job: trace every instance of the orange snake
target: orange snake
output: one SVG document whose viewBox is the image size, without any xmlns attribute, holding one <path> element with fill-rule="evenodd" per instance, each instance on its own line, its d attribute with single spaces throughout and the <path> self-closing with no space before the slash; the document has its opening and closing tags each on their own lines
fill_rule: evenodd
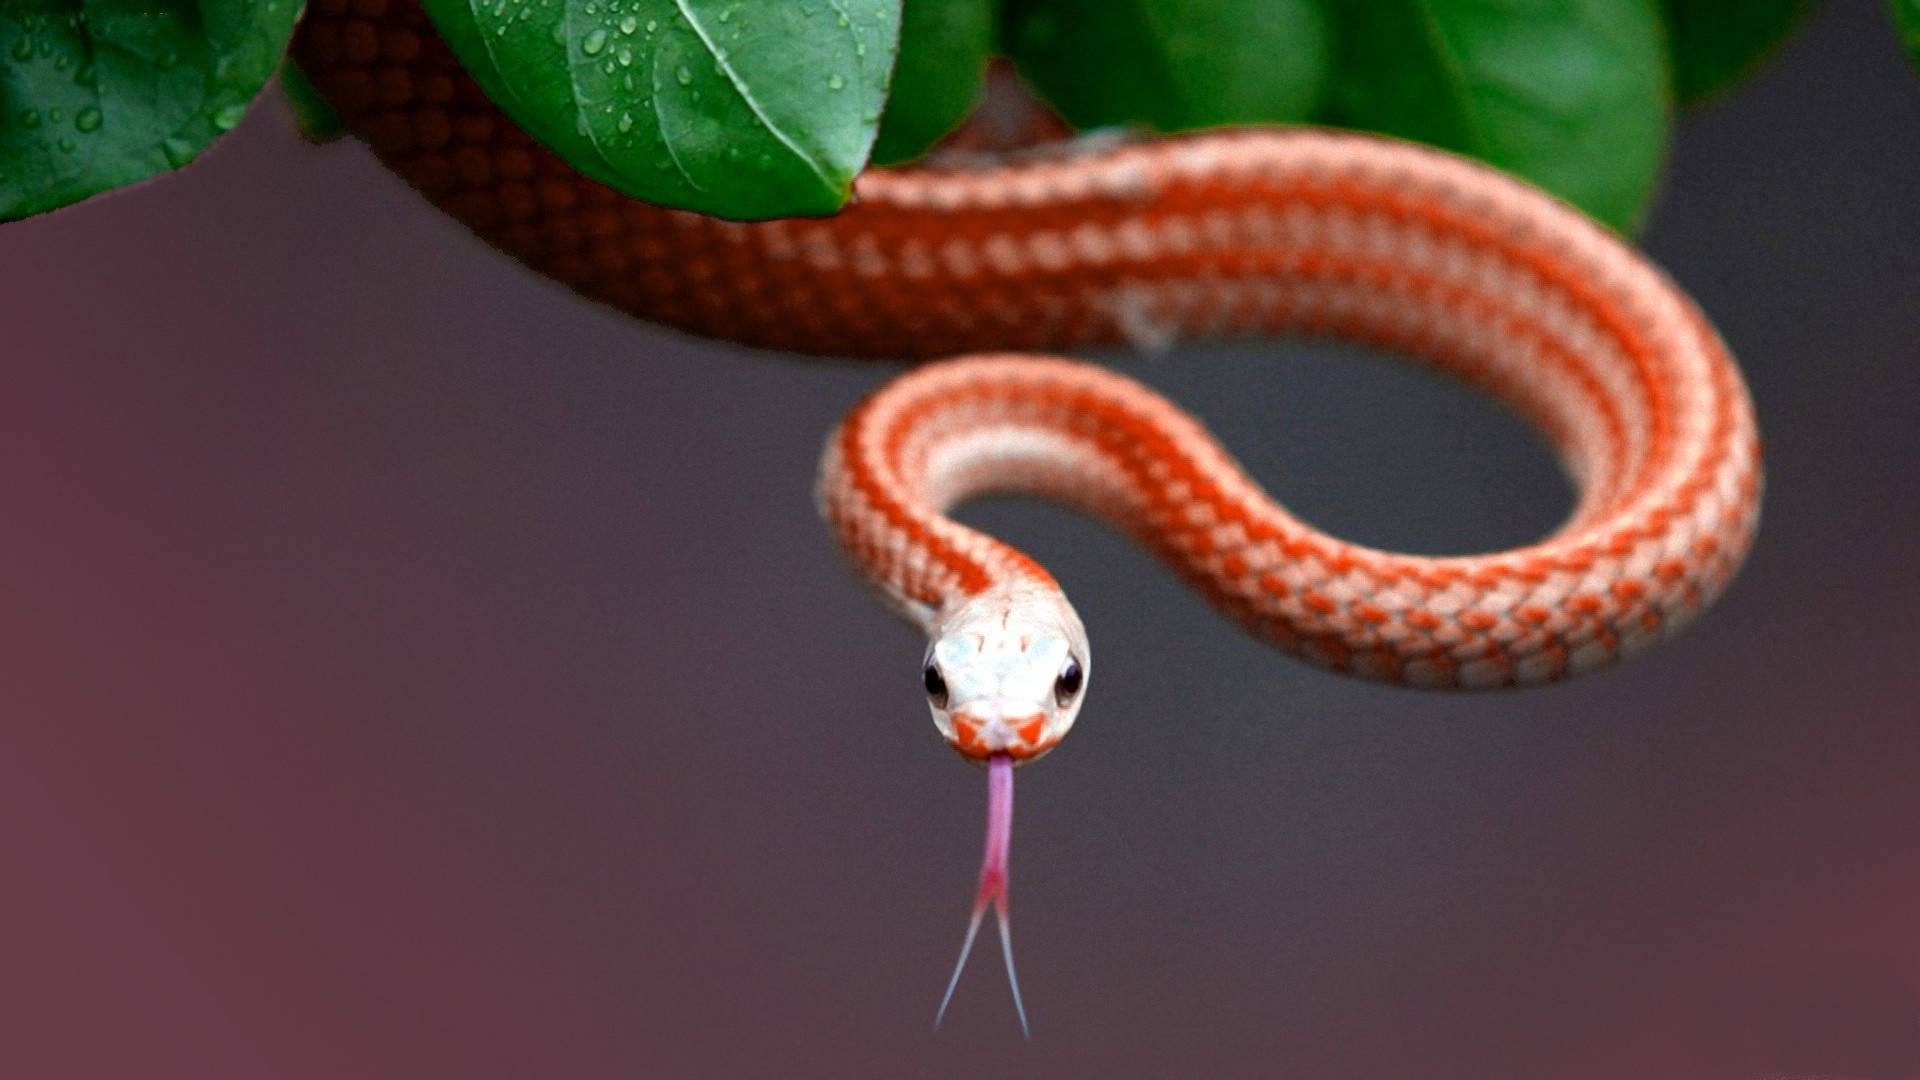
<svg viewBox="0 0 1920 1080">
<path fill-rule="evenodd" d="M 1748 551 L 1758 520 L 1761 459 L 1752 409 L 1739 373 L 1718 337 L 1683 292 L 1618 238 L 1547 196 L 1481 166 L 1407 144 L 1317 131 L 1223 133 L 1148 142 L 1093 144 L 966 165 L 869 172 L 856 181 L 857 204 L 833 219 L 734 223 L 640 203 L 582 177 L 522 133 L 482 95 L 410 0 L 312 0 L 296 51 L 315 82 L 387 164 L 490 241 L 595 298 L 690 332 L 781 350 L 899 357 L 1254 333 L 1326 335 L 1396 351 L 1487 389 L 1546 432 L 1580 492 L 1576 511 L 1552 537 L 1512 551 L 1436 559 L 1345 544 L 1294 518 L 1247 477 L 1194 419 L 1129 379 L 1083 363 L 1010 354 L 925 365 L 861 402 L 829 441 L 817 490 L 824 517 L 857 566 L 931 639 L 923 674 L 937 728 L 959 753 L 990 765 L 990 830 L 967 947 L 989 902 L 997 906 L 1010 979 L 1005 893 L 1012 764 L 1048 752 L 1072 726 L 1090 669 L 1084 630 L 1051 576 L 1020 552 L 944 516 L 949 506 L 984 492 L 1031 492 L 1079 507 L 1137 536 L 1229 614 L 1292 653 L 1347 672 L 1417 685 L 1475 687 L 1551 682 L 1639 650 L 1678 628 L 1722 590 Z"/>
</svg>

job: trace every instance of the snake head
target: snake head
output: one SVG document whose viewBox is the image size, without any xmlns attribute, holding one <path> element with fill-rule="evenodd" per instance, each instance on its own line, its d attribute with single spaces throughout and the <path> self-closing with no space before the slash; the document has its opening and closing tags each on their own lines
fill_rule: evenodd
<svg viewBox="0 0 1920 1080">
<path fill-rule="evenodd" d="M 1079 712 L 1090 670 L 1090 658 L 1083 624 L 1058 588 L 1050 583 L 1024 581 L 993 588 L 967 600 L 938 622 L 925 659 L 923 680 L 936 728 L 957 753 L 983 764 L 996 753 L 1024 762 L 1047 753 L 1064 738 Z"/>
</svg>

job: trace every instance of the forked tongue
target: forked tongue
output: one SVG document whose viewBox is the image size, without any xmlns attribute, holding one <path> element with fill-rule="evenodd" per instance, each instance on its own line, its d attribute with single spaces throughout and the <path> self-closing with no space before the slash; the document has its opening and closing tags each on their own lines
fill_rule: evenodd
<svg viewBox="0 0 1920 1080">
<path fill-rule="evenodd" d="M 1031 1037 L 1019 989 L 1011 946 L 1007 898 L 1009 849 L 1013 804 L 1013 761 L 1007 754 L 994 754 L 988 762 L 988 809 L 984 851 L 976 899 L 961 950 L 935 1019 L 937 1031 L 966 964 L 989 902 L 993 905 L 997 916 L 1002 952 L 1013 1000 L 1024 1036 Z"/>
</svg>

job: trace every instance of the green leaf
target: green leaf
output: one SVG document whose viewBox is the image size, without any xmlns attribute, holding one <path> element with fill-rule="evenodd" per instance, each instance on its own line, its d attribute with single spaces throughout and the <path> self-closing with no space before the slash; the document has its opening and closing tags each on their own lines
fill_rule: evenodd
<svg viewBox="0 0 1920 1080">
<path fill-rule="evenodd" d="M 1479 158 L 1556 194 L 1617 229 L 1629 232 L 1638 224 L 1658 176 L 1670 127 L 1670 82 L 1663 28 L 1652 0 L 1340 0 L 1343 46 L 1334 107 L 1340 123 L 1429 143 Z"/>
<path fill-rule="evenodd" d="M 50 210 L 185 164 L 244 117 L 248 104 L 278 67 L 300 8 L 299 0 L 152 0 L 146 3 L 106 0 L 42 0 L 0 3 L 0 221 Z"/>
<path fill-rule="evenodd" d="M 1076 128 L 1140 123 L 1165 132 L 1230 124 L 1299 121 L 1315 117 L 1325 93 L 1330 56 L 1329 27 L 1319 0 L 1009 0 L 1004 16 L 1003 43 L 1028 81 Z"/>
<path fill-rule="evenodd" d="M 899 52 L 872 156 L 876 164 L 894 164 L 917 158 L 966 118 L 980 99 L 985 67 L 994 36 L 995 0 L 904 0 Z"/>
<path fill-rule="evenodd" d="M 1893 19 L 1906 49 L 1916 64 L 1920 64 L 1920 0 L 1889 0 Z"/>
<path fill-rule="evenodd" d="M 282 92 L 289 104 L 302 137 L 310 143 L 323 144 L 341 138 L 345 133 L 342 121 L 336 109 L 313 85 L 292 59 L 286 59 L 281 66 L 279 80 Z"/>
<path fill-rule="evenodd" d="M 1692 103 L 1728 87 L 1743 78 L 1788 39 L 1817 0 L 1741 0 L 1735 4 L 1724 0 L 1662 0 L 1672 47 L 1675 89 L 1681 102 Z"/>
<path fill-rule="evenodd" d="M 583 173 L 638 199 L 735 219 L 827 214 L 842 206 L 873 142 L 899 33 L 899 0 L 426 0 L 427 13 L 476 81 L 517 123 Z"/>
</svg>

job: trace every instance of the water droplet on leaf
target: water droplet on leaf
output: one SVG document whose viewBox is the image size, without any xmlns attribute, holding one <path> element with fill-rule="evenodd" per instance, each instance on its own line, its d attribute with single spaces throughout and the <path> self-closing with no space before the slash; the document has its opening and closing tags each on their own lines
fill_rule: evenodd
<svg viewBox="0 0 1920 1080">
<path fill-rule="evenodd" d="M 214 112 L 212 119 L 214 124 L 220 131 L 227 131 L 238 125 L 245 117 L 247 110 L 247 103 L 242 102 L 225 105 Z"/>
<path fill-rule="evenodd" d="M 587 34 L 582 42 L 582 51 L 590 56 L 599 54 L 605 46 L 607 41 L 607 33 L 604 29 L 596 28 Z"/>
<path fill-rule="evenodd" d="M 101 127 L 103 120 L 103 114 L 99 108 L 92 106 L 83 107 L 76 115 L 74 122 L 76 129 L 82 132 L 92 132 L 97 130 Z"/>
<path fill-rule="evenodd" d="M 676 72 L 676 78 L 679 84 L 684 86 L 690 84 L 693 80 L 692 72 L 686 65 L 680 65 Z"/>
<path fill-rule="evenodd" d="M 841 74 L 835 73 L 828 77 L 827 82 L 829 89 L 834 90 L 840 90 L 844 88 L 846 84 L 845 78 Z"/>
<path fill-rule="evenodd" d="M 176 137 L 170 137 L 162 141 L 161 147 L 165 157 L 171 167 L 180 168 L 192 161 L 195 155 L 196 149 L 192 143 L 184 139 Z"/>
</svg>

